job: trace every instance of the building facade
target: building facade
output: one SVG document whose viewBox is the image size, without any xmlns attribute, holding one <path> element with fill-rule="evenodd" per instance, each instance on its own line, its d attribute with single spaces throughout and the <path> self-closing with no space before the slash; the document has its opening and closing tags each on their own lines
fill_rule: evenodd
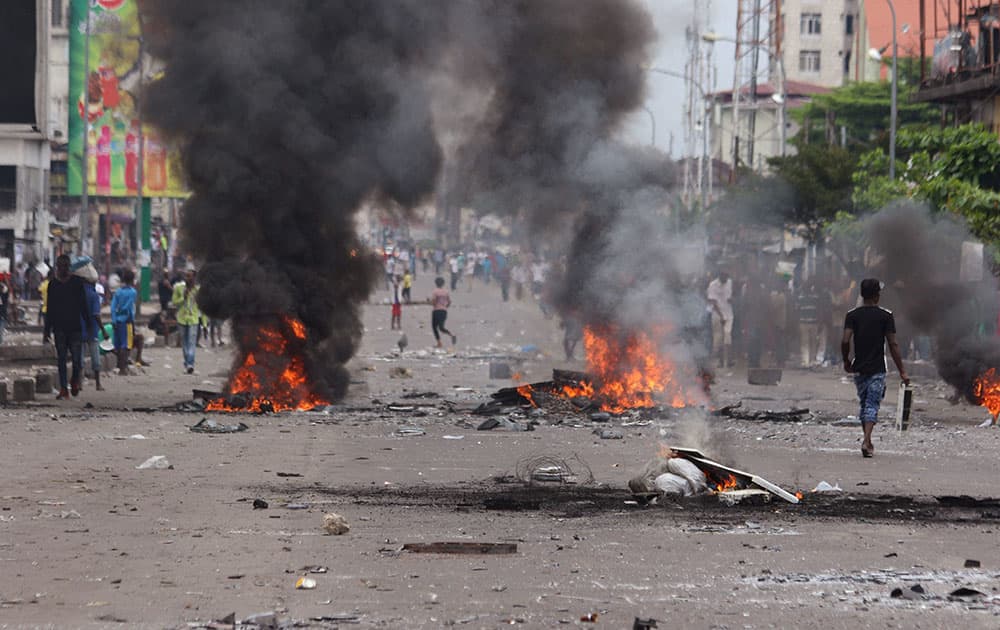
<svg viewBox="0 0 1000 630">
<path fill-rule="evenodd" d="M 52 5 L 50 0 L 4 0 L 4 18 L 0 22 L 0 80 L 4 88 L 0 93 L 0 256 L 11 264 L 43 259 L 49 247 L 49 207 L 48 198 L 51 126 L 49 73 L 50 29 Z"/>
<path fill-rule="evenodd" d="M 865 48 L 861 40 L 864 0 L 782 0 L 775 8 L 782 13 L 778 19 L 780 38 L 780 52 L 788 80 L 831 88 L 839 87 L 852 80 L 865 80 L 859 76 L 859 71 L 866 71 Z"/>
</svg>

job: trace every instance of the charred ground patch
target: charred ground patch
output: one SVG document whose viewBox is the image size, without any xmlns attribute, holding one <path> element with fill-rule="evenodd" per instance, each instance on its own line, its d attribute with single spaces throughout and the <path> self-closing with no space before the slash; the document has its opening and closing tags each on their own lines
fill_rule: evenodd
<svg viewBox="0 0 1000 630">
<path fill-rule="evenodd" d="M 743 523 L 748 520 L 766 520 L 771 524 L 792 525 L 799 521 L 842 520 L 895 523 L 1000 524 L 1000 499 L 959 496 L 934 497 L 848 493 L 807 495 L 799 505 L 792 505 L 777 499 L 765 504 L 724 506 L 713 496 L 663 501 L 646 505 L 635 505 L 633 496 L 625 489 L 602 486 L 554 485 L 535 485 L 502 480 L 458 485 L 435 485 L 415 487 L 379 488 L 364 486 L 340 486 L 277 484 L 255 487 L 253 491 L 264 494 L 296 497 L 296 501 L 322 500 L 341 505 L 387 508 L 416 508 L 465 512 L 537 512 L 559 517 L 577 518 L 614 514 L 623 518 L 638 517 L 646 519 L 660 517 L 682 521 L 704 520 L 716 523 Z"/>
</svg>

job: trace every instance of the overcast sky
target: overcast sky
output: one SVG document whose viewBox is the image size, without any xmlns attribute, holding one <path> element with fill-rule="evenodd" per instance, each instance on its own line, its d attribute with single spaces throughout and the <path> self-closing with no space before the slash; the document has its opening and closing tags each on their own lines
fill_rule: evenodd
<svg viewBox="0 0 1000 630">
<path fill-rule="evenodd" d="M 683 152 L 683 108 L 686 84 L 683 79 L 652 72 L 648 76 L 647 106 L 653 113 L 656 124 L 656 146 L 668 153 L 670 149 L 670 137 L 673 133 L 673 157 L 680 157 Z M 639 0 L 647 6 L 659 34 L 659 41 L 653 59 L 653 66 L 683 74 L 686 59 L 685 27 L 690 24 L 692 0 Z M 706 30 L 712 30 L 728 38 L 735 38 L 736 24 L 736 3 L 731 0 L 712 0 L 712 16 Z M 714 45 L 713 61 L 717 71 L 716 89 L 732 89 L 734 45 L 727 42 L 719 42 Z M 651 141 L 651 124 L 649 114 L 641 110 L 632 116 L 625 130 L 626 135 L 632 142 L 647 144 Z"/>
</svg>

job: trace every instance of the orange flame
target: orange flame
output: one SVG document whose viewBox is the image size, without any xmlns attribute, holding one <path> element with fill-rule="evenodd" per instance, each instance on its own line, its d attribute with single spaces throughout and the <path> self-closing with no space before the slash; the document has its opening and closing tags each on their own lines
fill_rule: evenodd
<svg viewBox="0 0 1000 630">
<path fill-rule="evenodd" d="M 306 326 L 299 320 L 285 316 L 280 322 L 285 325 L 275 324 L 262 327 L 256 331 L 257 338 L 255 347 L 266 356 L 263 360 L 253 352 L 249 352 L 232 375 L 228 385 L 226 398 L 210 401 L 205 408 L 210 411 L 259 411 L 307 410 L 330 403 L 312 391 L 303 358 L 288 349 L 291 342 L 298 348 L 306 338 Z M 229 401 L 235 396 L 246 396 L 248 400 L 245 406 L 236 406 Z"/>
<path fill-rule="evenodd" d="M 625 334 L 612 327 L 587 327 L 583 332 L 589 372 L 595 376 L 598 384 L 596 394 L 603 402 L 602 409 L 619 414 L 627 409 L 653 407 L 655 398 L 664 401 L 676 408 L 684 407 L 693 402 L 677 378 L 676 365 L 663 355 L 655 337 L 662 337 L 665 329 L 653 330 L 651 334 L 641 331 Z"/>
<path fill-rule="evenodd" d="M 716 490 L 719 492 L 724 492 L 739 489 L 739 482 L 737 478 L 731 474 L 727 474 L 721 481 L 716 483 Z"/>
<path fill-rule="evenodd" d="M 973 386 L 973 394 L 980 405 L 987 409 L 995 419 L 1000 413 L 1000 377 L 994 368 L 990 368 L 976 379 Z"/>
</svg>

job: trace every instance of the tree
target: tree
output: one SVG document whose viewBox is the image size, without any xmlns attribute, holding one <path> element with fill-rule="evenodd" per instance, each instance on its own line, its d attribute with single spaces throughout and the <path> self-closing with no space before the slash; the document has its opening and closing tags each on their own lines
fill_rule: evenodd
<svg viewBox="0 0 1000 630">
<path fill-rule="evenodd" d="M 893 181 L 888 178 L 888 158 L 883 149 L 877 148 L 863 155 L 852 178 L 854 186 L 853 201 L 859 210 L 876 211 L 898 197 L 908 197 L 925 201 L 938 211 L 952 212 L 963 217 L 976 237 L 988 243 L 1000 244 L 1000 146 L 994 134 L 981 125 L 971 124 L 953 128 L 905 128 L 900 130 L 897 145 L 897 179 Z"/>
<path fill-rule="evenodd" d="M 849 150 L 837 146 L 805 145 L 800 147 L 797 155 L 768 159 L 775 177 L 787 183 L 792 192 L 789 202 L 774 208 L 786 226 L 802 226 L 802 236 L 812 243 L 818 242 L 822 236 L 824 226 L 840 212 L 850 210 L 852 180 L 856 159 Z"/>
<path fill-rule="evenodd" d="M 794 141 L 800 147 L 805 144 L 826 143 L 825 127 L 828 119 L 837 130 L 842 126 L 847 129 L 848 148 L 857 151 L 866 151 L 879 144 L 886 145 L 890 121 L 891 83 L 885 81 L 877 83 L 852 83 L 827 93 L 813 96 L 811 102 L 792 112 L 792 116 L 804 127 Z M 923 103 L 911 103 L 909 97 L 917 83 L 907 83 L 899 85 L 898 104 L 898 125 L 932 125 L 940 122 L 940 113 L 934 106 Z"/>
</svg>

